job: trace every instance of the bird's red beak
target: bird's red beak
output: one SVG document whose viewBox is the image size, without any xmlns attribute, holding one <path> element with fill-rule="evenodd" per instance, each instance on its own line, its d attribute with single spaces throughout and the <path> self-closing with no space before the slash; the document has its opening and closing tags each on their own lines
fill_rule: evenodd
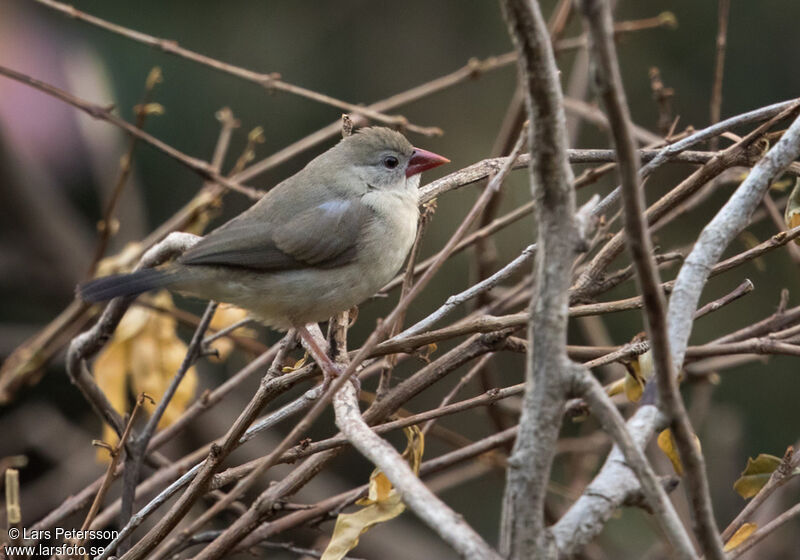
<svg viewBox="0 0 800 560">
<path fill-rule="evenodd" d="M 422 172 L 450 162 L 450 160 L 442 156 L 426 150 L 418 148 L 415 148 L 406 170 L 406 177 L 410 177 Z"/>
</svg>

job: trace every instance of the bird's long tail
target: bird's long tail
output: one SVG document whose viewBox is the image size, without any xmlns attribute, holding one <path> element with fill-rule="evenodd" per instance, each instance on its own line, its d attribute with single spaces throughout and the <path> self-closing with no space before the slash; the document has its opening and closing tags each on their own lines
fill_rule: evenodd
<svg viewBox="0 0 800 560">
<path fill-rule="evenodd" d="M 166 287 L 174 283 L 178 279 L 176 274 L 169 270 L 157 269 L 143 269 L 127 274 L 113 275 L 95 279 L 79 285 L 77 289 L 78 296 L 86 302 L 94 303 L 106 301 L 121 296 L 134 296 L 150 290 Z"/>
</svg>

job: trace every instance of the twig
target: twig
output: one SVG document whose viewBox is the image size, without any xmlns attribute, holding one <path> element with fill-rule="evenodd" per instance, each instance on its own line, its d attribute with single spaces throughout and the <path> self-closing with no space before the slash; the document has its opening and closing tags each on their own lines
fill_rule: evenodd
<svg viewBox="0 0 800 560">
<path fill-rule="evenodd" d="M 487 292 L 531 262 L 535 256 L 536 244 L 531 244 L 521 254 L 507 265 L 494 274 L 484 280 L 457 294 L 451 295 L 442 306 L 426 317 L 393 338 L 392 341 L 401 341 L 429 329 L 432 326 L 451 312 L 457 307 L 483 293 Z"/>
<path fill-rule="evenodd" d="M 424 330 L 449 313 L 453 308 L 490 289 L 511 275 L 523 265 L 530 260 L 534 253 L 535 245 L 531 245 L 523 251 L 522 255 L 498 272 L 464 292 L 455 296 L 451 296 L 439 310 L 428 317 L 429 321 L 425 325 L 416 324 L 396 337 L 401 339 Z M 525 135 L 521 133 L 510 155 L 506 160 L 506 165 L 500 169 L 487 186 L 483 197 L 476 204 L 476 208 L 485 206 L 494 198 L 490 198 L 499 190 L 499 185 L 510 170 L 512 164 L 517 158 L 522 148 Z M 438 257 L 440 261 L 448 255 L 444 253 L 447 246 Z M 434 267 L 430 267 L 425 270 L 427 274 Z M 451 239 L 458 240 L 455 235 Z M 450 252 L 456 247 L 452 246 Z M 485 196 L 488 191 L 489 197 Z"/>
<path fill-rule="evenodd" d="M 394 388 L 382 399 L 371 406 L 364 416 L 370 425 L 381 421 L 394 412 L 405 402 L 458 367 L 483 354 L 497 349 L 502 346 L 509 332 L 502 332 L 473 337 L 431 363 Z M 335 449 L 312 456 L 300 466 L 295 468 L 289 476 L 265 490 L 254 502 L 250 509 L 236 520 L 220 537 L 225 543 L 216 550 L 221 552 L 230 548 L 256 528 L 261 520 L 273 513 L 276 502 L 288 493 L 293 493 L 319 471 L 329 461 L 339 453 Z M 236 485 L 246 488 L 265 471 L 279 460 L 285 451 L 299 439 L 298 434 L 303 434 L 315 417 L 313 408 L 295 427 L 292 432 L 268 455 L 260 460 L 253 470 Z M 348 370 L 354 370 L 352 362 L 336 380 L 315 406 L 324 409 L 330 401 L 322 399 L 329 398 L 331 393 L 339 390 L 349 379 Z M 366 342 L 352 360 L 360 363 L 369 352 L 369 346 Z M 370 338 L 378 339 L 374 332 Z M 227 495 L 232 496 L 236 488 Z"/>
<path fill-rule="evenodd" d="M 673 362 L 677 368 L 682 363 L 698 298 L 713 265 L 729 242 L 747 223 L 760 198 L 770 183 L 800 152 L 800 119 L 796 119 L 778 143 L 758 163 L 730 200 L 705 229 L 678 276 L 675 288 L 668 307 L 668 321 Z M 586 542 L 600 531 L 613 510 L 636 485 L 625 474 L 626 470 L 609 458 L 586 491 L 554 526 L 554 533 L 570 539 L 564 543 L 572 547 Z M 628 429 L 635 440 L 645 443 L 649 440 L 655 427 L 661 425 L 653 407 L 646 405 L 640 408 L 628 422 Z M 792 102 L 782 108 L 793 108 Z"/>
<path fill-rule="evenodd" d="M 203 338 L 217 309 L 218 304 L 212 301 L 207 306 L 202 318 L 193 335 L 181 364 L 141 433 L 132 439 L 130 447 L 131 452 L 126 458 L 123 479 L 122 501 L 120 513 L 120 525 L 125 526 L 132 516 L 136 489 L 138 482 L 142 463 L 150 441 L 168 405 L 188 370 L 201 355 Z M 122 540 L 118 552 L 123 553 L 127 550 L 126 541 Z"/>
<path fill-rule="evenodd" d="M 658 129 L 663 134 L 667 134 L 670 129 L 676 121 L 673 117 L 672 104 L 672 100 L 674 96 L 674 92 L 673 88 L 665 87 L 660 74 L 660 70 L 656 67 L 651 67 L 649 73 L 651 89 L 658 108 Z"/>
<path fill-rule="evenodd" d="M 491 150 L 491 156 L 506 156 L 510 154 L 525 122 L 526 116 L 523 93 L 520 87 L 515 87 Z M 472 250 L 471 269 L 476 281 L 481 281 L 491 276 L 496 269 L 499 254 L 496 241 L 491 235 L 475 236 L 474 252 Z M 557 40 L 569 19 L 571 11 L 571 2 L 567 0 L 560 0 L 553 11 L 549 24 L 553 41 Z M 498 191 L 485 207 L 476 226 L 476 231 L 480 231 L 494 222 L 504 197 L 502 192 Z M 493 386 L 496 372 L 490 360 L 481 358 L 482 367 L 471 370 L 477 376 L 481 387 L 486 390 Z M 488 419 L 495 431 L 501 431 L 510 425 L 503 413 L 498 407 L 490 407 L 486 409 Z M 477 293 L 473 307 L 481 307 L 488 304 L 491 298 L 487 292 Z M 430 420 L 422 431 L 424 436 L 435 423 Z"/>
<path fill-rule="evenodd" d="M 414 273 L 423 236 L 428 224 L 429 223 L 436 208 L 435 201 L 433 201 L 425 206 L 419 217 L 416 236 L 407 260 L 401 287 L 400 298 L 403 299 L 412 288 L 414 279 Z M 397 355 L 393 354 L 386 359 L 386 365 L 382 368 L 379 379 L 378 387 L 376 390 L 376 398 L 379 399 L 390 389 L 392 373 L 397 362 Z M 403 322 L 405 321 L 405 313 L 402 313 L 391 329 L 390 337 L 394 337 L 401 331 Z"/>
<path fill-rule="evenodd" d="M 116 298 L 106 308 L 98 321 L 92 329 L 74 338 L 67 353 L 67 372 L 73 384 L 77 385 L 100 418 L 114 428 L 118 435 L 122 434 L 124 427 L 122 420 L 87 370 L 84 360 L 89 358 L 99 351 L 112 334 L 131 302 L 132 298 Z M 147 252 L 140 261 L 139 267 L 154 266 L 163 262 L 175 254 L 179 254 L 196 243 L 199 237 L 183 233 L 175 233 Z"/>
<path fill-rule="evenodd" d="M 441 129 L 434 127 L 420 127 L 409 122 L 404 117 L 386 115 L 374 110 L 340 100 L 281 80 L 280 75 L 273 73 L 258 73 L 217 60 L 181 47 L 176 41 L 154 37 L 107 21 L 78 10 L 72 6 L 53 0 L 35 0 L 39 3 L 62 13 L 72 18 L 77 19 L 130 39 L 158 49 L 163 52 L 196 62 L 214 69 L 252 82 L 264 87 L 267 91 L 276 90 L 293 94 L 341 109 L 363 115 L 374 120 L 390 125 L 402 127 L 408 130 L 429 136 L 442 134 Z"/>
<path fill-rule="evenodd" d="M 577 115 L 603 129 L 607 129 L 609 125 L 607 117 L 597 108 L 581 100 L 565 97 L 563 100 L 565 111 L 577 114 Z M 637 139 L 644 144 L 657 144 L 663 142 L 663 138 L 639 126 L 635 126 L 634 133 Z"/>
<path fill-rule="evenodd" d="M 207 445 L 160 470 L 137 488 L 137 493 L 146 493 L 165 482 L 174 481 L 169 486 L 144 506 L 123 529 L 123 536 L 127 535 L 177 492 L 186 486 L 194 477 L 203 465 L 202 458 L 206 453 Z M 318 387 L 307 392 L 299 399 L 253 423 L 236 443 L 237 447 L 250 439 L 257 433 L 288 417 L 293 413 L 307 406 L 309 402 L 319 397 Z M 273 395 L 277 393 L 272 389 L 282 388 L 287 389 L 308 376 L 309 368 L 305 368 L 272 379 L 268 382 Z M 267 352 L 249 364 L 248 368 L 256 369 L 273 360 L 275 352 Z M 119 500 L 101 514 L 108 523 L 113 515 L 115 507 L 119 508 Z M 226 484 L 218 483 L 219 475 L 213 475 L 209 489 L 214 490 Z M 225 437 L 213 441 L 211 445 L 224 445 Z M 179 477 L 178 481 L 174 479 L 189 469 L 192 475 Z"/>
<path fill-rule="evenodd" d="M 173 424 L 155 436 L 150 449 L 151 451 L 181 431 L 189 421 L 218 402 L 222 397 L 251 373 L 258 361 L 257 359 L 231 378 L 205 398 L 198 400 Z M 85 504 L 96 491 L 102 480 L 98 480 L 75 496 L 69 498 L 59 507 L 32 527 L 38 530 L 53 527 L 65 516 L 71 513 Z M 219 148 L 226 146 L 231 131 L 235 125 L 235 120 L 230 116 L 230 112 L 226 111 L 228 117 L 220 112 L 223 128 L 215 155 L 214 162 L 220 160 L 224 150 Z M 187 234 L 177 234 L 182 236 Z M 115 473 L 116 477 L 120 473 Z"/>
<path fill-rule="evenodd" d="M 722 539 L 726 541 L 730 539 L 734 534 L 773 493 L 777 489 L 796 476 L 795 470 L 800 466 L 800 451 L 796 452 L 791 445 L 786 451 L 779 465 L 772 473 L 766 483 L 752 499 L 747 504 L 731 523 L 725 529 L 722 534 Z"/>
<path fill-rule="evenodd" d="M 627 465 L 636 475 L 641 485 L 641 489 L 673 548 L 674 557 L 691 559 L 696 558 L 693 545 L 666 493 L 655 474 L 642 449 L 638 447 L 627 430 L 623 418 L 597 380 L 584 368 L 576 366 L 574 372 L 576 389 L 586 400 L 606 431 L 613 439 L 624 458 Z"/>
<path fill-rule="evenodd" d="M 412 336 L 390 339 L 378 345 L 371 354 L 375 356 L 398 352 L 410 353 L 422 346 L 447 340 L 455 337 L 478 332 L 492 332 L 508 328 L 517 329 L 526 325 L 530 317 L 529 313 L 525 312 L 504 316 L 474 315 L 450 326 Z M 594 304 L 574 305 L 569 308 L 569 317 L 576 318 L 638 309 L 642 307 L 642 296 L 635 296 L 627 299 Z M 732 292 L 721 298 L 710 303 L 695 314 L 696 319 L 727 304 L 744 295 L 753 289 L 751 281 L 747 280 L 741 284 Z M 670 292 L 673 282 L 662 283 L 663 291 Z M 800 237 L 800 229 L 796 233 Z"/>
<path fill-rule="evenodd" d="M 38 332 L 15 349 L 5 360 L 0 367 L 0 405 L 5 405 L 12 401 L 17 391 L 27 384 L 33 384 L 37 378 L 41 367 L 45 366 L 59 350 L 73 338 L 91 319 L 94 315 L 89 304 L 75 299 L 63 311 Z"/>
<path fill-rule="evenodd" d="M 609 115 L 614 142 L 618 152 L 626 239 L 636 271 L 637 283 L 643 297 L 643 308 L 662 409 L 668 419 L 684 466 L 697 537 L 706 555 L 716 560 L 724 560 L 723 546 L 714 518 L 703 457 L 694 441 L 694 433 L 677 386 L 676 373 L 670 355 L 670 344 L 667 333 L 666 304 L 657 267 L 653 255 L 652 241 L 644 217 L 645 203 L 638 176 L 639 165 L 630 129 L 630 118 L 613 41 L 612 19 L 609 4 L 600 0 L 582 0 L 581 7 L 588 25 L 598 69 L 595 74 L 600 92 Z M 686 558 L 694 557 L 694 549 L 679 524 L 680 531 L 667 533 L 677 553 Z"/>
<path fill-rule="evenodd" d="M 138 137 L 130 136 L 127 151 L 122 157 L 120 163 L 120 168 L 115 185 L 106 203 L 102 218 L 98 225 L 99 234 L 93 258 L 87 276 L 92 277 L 96 270 L 97 265 L 105 253 L 110 239 L 114 233 L 115 227 L 113 223 L 115 210 L 132 169 L 132 160 Z M 155 85 L 161 81 L 161 70 L 156 66 L 150 72 L 146 80 L 145 90 L 140 103 L 135 109 L 136 115 L 135 128 L 142 129 L 149 114 L 147 105 Z"/>
<path fill-rule="evenodd" d="M 256 322 L 254 318 L 248 316 L 224 328 L 219 330 L 204 338 L 202 342 L 204 348 L 213 342 L 221 338 L 229 335 L 235 331 L 251 323 Z"/>
<path fill-rule="evenodd" d="M 722 94 L 722 88 L 727 39 L 727 33 L 729 18 L 730 4 L 730 0 L 719 0 L 718 5 L 718 26 L 716 38 L 716 53 L 714 73 L 714 79 L 710 103 L 710 124 L 714 124 L 718 122 L 721 114 Z M 718 144 L 718 138 L 712 138 L 710 144 L 710 150 L 716 151 Z"/>
<path fill-rule="evenodd" d="M 676 155 L 699 143 L 717 136 L 736 127 L 769 119 L 779 114 L 797 104 L 798 99 L 792 99 L 766 106 L 726 119 L 696 132 L 662 149 L 658 155 L 640 169 L 640 178 L 644 179 Z M 622 190 L 618 187 L 604 198 L 597 210 L 599 216 L 606 213 L 617 203 Z"/>
<path fill-rule="evenodd" d="M 480 181 L 497 172 L 507 163 L 508 157 L 498 157 L 485 159 L 420 187 L 420 203 L 424 204 L 446 192 Z M 569 163 L 596 163 L 617 162 L 617 156 L 615 150 L 599 149 L 567 149 L 566 153 Z M 697 164 L 704 164 L 714 159 L 716 153 L 684 150 L 675 154 L 667 161 Z M 664 150 L 651 149 L 639 151 L 642 160 L 651 162 L 663 157 Z M 530 154 L 521 154 L 512 164 L 512 169 L 520 169 L 530 166 Z M 602 208 L 606 208 L 610 205 L 606 203 Z"/>
<path fill-rule="evenodd" d="M 257 415 L 262 406 L 281 391 L 280 365 L 294 338 L 294 332 L 290 331 L 284 339 L 270 369 L 262 379 L 258 389 L 246 407 L 228 430 L 221 444 L 213 443 L 204 462 L 197 467 L 196 474 L 189 478 L 190 482 L 189 486 L 172 507 L 159 521 L 154 528 L 131 548 L 123 558 L 138 557 L 151 551 L 171 530 L 189 510 L 196 500 L 203 495 L 219 464 L 238 446 L 240 439 Z M 119 542 L 125 538 L 156 509 L 152 508 L 132 516 L 130 522 L 120 530 L 120 534 L 110 543 L 96 560 L 105 560 L 111 555 Z M 225 501 L 221 500 L 216 505 Z"/>
<path fill-rule="evenodd" d="M 22 519 L 20 496 L 19 469 L 7 467 L 3 469 L 4 484 L 5 490 L 5 505 L 7 534 L 12 544 L 19 545 L 23 542 L 22 533 L 19 529 Z"/>
<path fill-rule="evenodd" d="M 232 499 L 255 482 L 260 474 L 266 471 L 310 426 L 322 412 L 335 394 L 350 378 L 355 372 L 357 367 L 386 333 L 398 316 L 423 289 L 441 264 L 432 266 L 380 325 L 374 330 L 345 371 L 335 380 L 321 398 L 272 451 L 247 478 L 243 480 L 225 497 Z M 151 532 L 148 537 L 140 541 L 120 560 L 136 560 L 149 552 L 159 541 L 159 535 L 168 533 L 185 513 L 198 495 L 201 488 L 199 482 L 192 493 L 185 493 L 183 498 Z M 445 250 L 451 250 L 469 226 L 487 197 L 485 192 L 484 194 L 442 251 L 442 263 L 450 253 Z M 237 540 L 236 531 L 240 530 L 232 527 L 220 537 L 232 541 Z M 495 185 L 499 186 L 504 174 L 499 174 Z M 226 501 L 222 499 L 215 507 Z M 506 173 L 510 168 L 510 163 L 506 168 Z"/>
<path fill-rule="evenodd" d="M 187 167 L 202 177 L 245 195 L 253 199 L 258 199 L 265 193 L 240 184 L 219 174 L 211 165 L 199 159 L 189 156 L 138 128 L 134 125 L 113 114 L 113 106 L 103 107 L 84 100 L 49 84 L 0 65 L 0 74 L 32 87 L 79 109 L 93 118 L 105 121 L 123 130 L 132 136 L 145 142 Z"/>
<path fill-rule="evenodd" d="M 439 403 L 439 405 L 436 410 L 441 410 L 446 407 L 465 386 L 476 376 L 486 371 L 486 366 L 495 354 L 487 354 L 479 359 L 475 365 L 467 372 Z M 425 423 L 421 431 L 424 437 L 435 424 L 435 418 L 432 418 Z"/>
<path fill-rule="evenodd" d="M 401 494 L 405 503 L 425 522 L 464 558 L 474 558 L 499 559 L 497 553 L 458 515 L 441 501 L 421 482 L 398 452 L 370 429 L 361 416 L 355 389 L 352 385 L 345 385 L 334 397 L 333 402 L 337 425 L 350 443 L 382 471 Z"/>
<path fill-rule="evenodd" d="M 81 527 L 81 531 L 85 531 L 89 529 L 98 512 L 104 498 L 114 479 L 114 473 L 120 461 L 124 447 L 131 433 L 139 411 L 141 410 L 145 400 L 152 400 L 149 396 L 144 393 L 140 393 L 128 420 L 124 431 L 118 442 L 113 448 L 109 446 L 110 460 L 101 484 Z M 82 539 L 78 542 L 82 544 L 87 539 Z"/>
<path fill-rule="evenodd" d="M 178 420 L 159 432 L 152 438 L 148 449 L 152 451 L 158 448 L 183 430 L 189 422 L 216 404 L 227 394 L 265 364 L 271 363 L 281 345 L 275 345 L 254 359 L 238 372 L 208 394 L 204 394 L 183 413 Z M 96 492 L 102 482 L 101 478 L 75 495 L 69 498 L 56 509 L 30 528 L 40 530 L 48 529 L 58 525 L 63 519 L 84 506 Z M 161 469 L 146 481 L 142 482 L 137 488 L 137 494 L 145 494 L 164 480 L 171 480 L 187 468 L 185 464 L 187 457 Z M 109 520 L 117 515 L 120 504 L 119 499 L 115 504 L 105 509 L 98 519 L 105 518 Z M 203 453 L 196 459 L 192 458 L 195 453 L 188 455 L 189 467 L 205 455 L 205 449 L 201 449 Z M 121 473 L 119 469 L 113 475 L 116 479 Z"/>
<path fill-rule="evenodd" d="M 338 509 L 354 501 L 367 490 L 367 484 L 354 489 L 326 499 L 303 511 L 294 512 L 256 528 L 250 536 L 248 536 L 236 550 L 245 549 L 260 540 L 269 538 L 293 527 L 320 517 L 330 511 Z M 468 460 L 506 444 L 514 439 L 516 432 L 516 427 L 483 439 L 463 448 L 422 463 L 420 470 L 420 476 L 433 474 L 461 462 Z"/>
<path fill-rule="evenodd" d="M 702 186 L 725 170 L 738 164 L 751 165 L 761 154 L 764 143 L 762 136 L 774 123 L 785 118 L 798 109 L 798 101 L 795 101 L 770 118 L 733 145 L 721 152 L 647 209 L 645 215 L 649 223 L 663 226 L 668 216 L 668 212 L 698 192 Z M 573 297 L 583 298 L 593 295 L 593 287 L 597 282 L 598 276 L 624 248 L 624 236 L 620 231 L 600 250 L 576 281 Z M 669 147 L 649 163 L 640 169 L 639 176 L 641 180 L 654 170 L 653 164 L 659 162 L 663 164 L 666 160 L 664 154 L 668 153 Z M 601 201 L 597 208 L 609 207 L 611 200 L 622 191 L 618 188 Z M 681 144 L 683 140 L 673 145 Z"/>
<path fill-rule="evenodd" d="M 745 553 L 762 540 L 768 536 L 775 530 L 789 522 L 800 514 L 800 502 L 762 527 L 758 529 L 751 535 L 739 546 L 732 551 L 727 558 L 730 560 L 734 560 L 741 557 Z"/>
<path fill-rule="evenodd" d="M 34 337 L 16 349 L 0 368 L 0 402 L 10 400 L 16 390 L 27 381 L 66 343 L 73 338 L 96 313 L 93 307 L 76 298 L 72 303 Z M 126 258 L 118 263 L 124 266 L 133 265 L 143 252 L 164 239 L 169 233 L 181 229 L 218 200 L 225 188 L 208 182 L 193 199 L 143 240 L 139 249 L 126 254 Z M 227 150 L 232 132 L 239 125 L 229 109 L 225 108 L 217 112 L 217 117 L 222 126 L 212 159 L 212 167 L 218 169 Z"/>
<path fill-rule="evenodd" d="M 520 395 L 524 392 L 524 383 L 500 389 L 491 389 L 481 395 L 451 404 L 441 405 L 434 409 L 375 426 L 371 429 L 377 434 L 382 434 L 426 421 L 430 422 L 441 417 L 477 407 L 486 406 L 507 398 Z M 324 440 L 298 445 L 288 451 L 279 459 L 279 463 L 290 464 L 317 453 L 331 449 L 348 445 L 347 439 L 341 434 Z M 225 486 L 249 473 L 258 466 L 259 460 L 257 459 L 246 464 L 231 468 L 216 475 L 210 487 L 217 488 Z M 242 439 L 248 438 L 250 434 L 261 427 L 255 424 Z M 486 354 L 483 359 L 487 359 L 494 354 Z"/>
<path fill-rule="evenodd" d="M 638 479 L 631 476 L 630 467 L 625 464 L 620 448 L 615 447 L 606 459 L 605 476 L 596 476 L 583 493 L 557 522 L 553 525 L 552 530 L 556 545 L 560 553 L 565 556 L 576 553 L 599 533 L 630 491 L 639 488 Z M 639 449 L 643 449 L 650 440 L 653 426 L 659 419 L 658 411 L 655 406 L 645 405 L 627 422 L 626 428 L 634 443 Z M 614 469 L 609 469 L 607 465 L 614 465 Z"/>
<path fill-rule="evenodd" d="M 692 319 L 700 294 L 711 269 L 727 245 L 747 225 L 750 216 L 773 181 L 800 153 L 800 117 L 792 124 L 780 140 L 755 166 L 735 193 L 704 229 L 692 251 L 686 259 L 678 275 L 669 306 L 668 319 L 674 364 L 682 364 L 684 351 L 691 331 Z"/>
<path fill-rule="evenodd" d="M 717 310 L 754 290 L 754 285 L 749 279 L 745 279 L 740 285 L 731 292 L 716 300 L 712 301 L 700 308 L 695 313 L 695 319 Z"/>
<path fill-rule="evenodd" d="M 732 343 L 711 343 L 699 346 L 688 347 L 686 353 L 687 358 L 697 359 L 712 356 L 731 354 L 779 354 L 800 357 L 800 345 L 782 342 L 769 337 L 762 338 L 754 338 Z"/>
<path fill-rule="evenodd" d="M 384 111 L 404 105 L 434 94 L 468 80 L 477 80 L 486 73 L 511 65 L 515 60 L 515 52 L 489 57 L 482 60 L 472 58 L 462 67 L 448 74 L 422 84 L 378 102 L 371 104 L 366 108 L 378 111 Z M 238 181 L 246 181 L 287 161 L 298 154 L 338 135 L 341 130 L 341 121 L 337 120 L 332 123 L 271 155 L 246 169 L 232 178 Z M 365 124 L 362 119 L 356 119 L 360 125 Z"/>
</svg>

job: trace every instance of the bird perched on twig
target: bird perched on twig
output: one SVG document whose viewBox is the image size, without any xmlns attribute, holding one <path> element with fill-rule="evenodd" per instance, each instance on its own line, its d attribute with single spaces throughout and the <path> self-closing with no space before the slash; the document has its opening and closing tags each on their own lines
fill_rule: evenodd
<svg viewBox="0 0 800 560">
<path fill-rule="evenodd" d="M 300 171 L 276 186 L 248 210 L 211 232 L 174 262 L 163 267 L 96 279 L 79 286 L 78 293 L 85 301 L 98 302 L 121 296 L 131 296 L 162 287 L 184 294 L 239 305 L 268 326 L 280 329 L 300 328 L 309 323 L 322 321 L 367 299 L 387 283 L 400 269 L 413 243 L 417 227 L 419 173 L 449 162 L 445 157 L 412 146 L 403 135 L 386 127 L 362 128 L 310 162 Z"/>
</svg>

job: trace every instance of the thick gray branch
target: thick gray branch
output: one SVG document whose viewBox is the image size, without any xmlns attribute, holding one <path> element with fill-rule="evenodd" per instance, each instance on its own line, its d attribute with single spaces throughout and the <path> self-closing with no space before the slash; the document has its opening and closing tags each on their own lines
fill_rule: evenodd
<svg viewBox="0 0 800 560">
<path fill-rule="evenodd" d="M 400 453 L 373 431 L 362 418 L 359 408 L 355 389 L 352 384 L 346 384 L 334 395 L 333 404 L 336 415 L 336 424 L 350 443 L 363 455 L 381 470 L 400 493 L 404 502 L 421 519 L 464 558 L 479 560 L 499 560 L 497 553 L 457 514 L 428 489 L 414 473 Z"/>
<path fill-rule="evenodd" d="M 537 3 L 523 0 L 502 0 L 501 4 L 511 37 L 519 54 L 519 74 L 529 117 L 530 180 L 535 204 L 538 229 L 535 273 L 536 284 L 531 303 L 531 319 L 528 326 L 528 339 L 533 341 L 528 350 L 526 373 L 527 390 L 524 399 L 519 432 L 509 464 L 503 507 L 500 551 L 511 558 L 543 558 L 555 555 L 552 540 L 545 528 L 544 505 L 572 367 L 566 352 L 568 296 L 572 264 L 580 238 L 575 216 L 575 198 L 572 173 L 569 165 L 562 95 L 549 35 Z"/>
</svg>

